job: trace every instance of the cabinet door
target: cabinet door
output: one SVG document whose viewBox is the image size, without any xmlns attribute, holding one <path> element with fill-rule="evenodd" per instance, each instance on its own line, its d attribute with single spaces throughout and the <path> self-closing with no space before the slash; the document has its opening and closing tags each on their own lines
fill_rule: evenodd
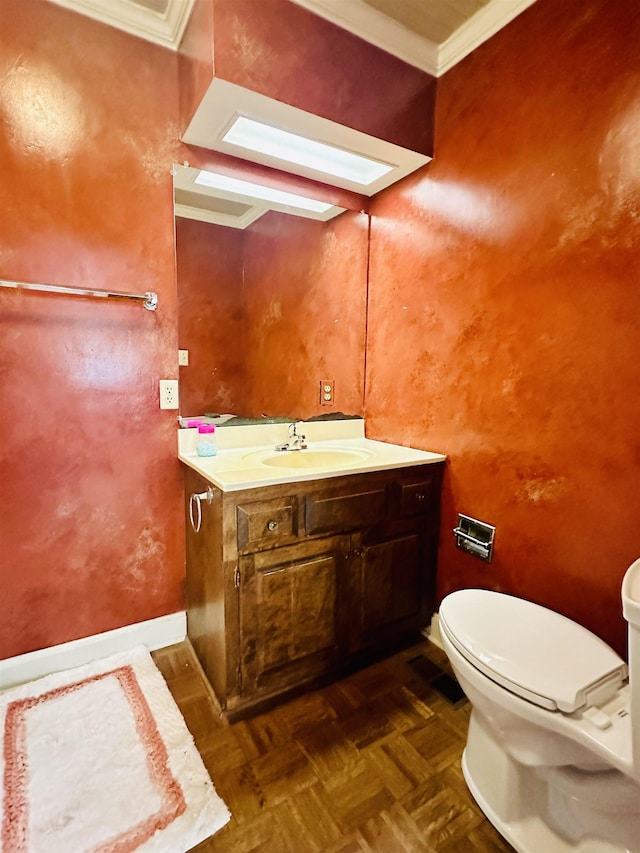
<svg viewBox="0 0 640 853">
<path fill-rule="evenodd" d="M 349 537 L 337 536 L 241 557 L 239 561 L 240 641 L 240 657 L 241 689 L 245 698 L 273 694 L 312 679 L 335 668 L 339 659 L 339 652 L 345 641 L 348 616 L 340 602 L 344 601 L 345 565 L 349 549 Z"/>
<path fill-rule="evenodd" d="M 419 522 L 405 523 L 364 533 L 361 542 L 354 550 L 355 558 L 352 568 L 352 613 L 350 643 L 350 651 L 355 652 L 369 648 L 391 646 L 405 641 L 410 633 L 417 633 L 428 621 L 433 608 L 437 544 L 437 526 L 422 518 Z"/>
</svg>

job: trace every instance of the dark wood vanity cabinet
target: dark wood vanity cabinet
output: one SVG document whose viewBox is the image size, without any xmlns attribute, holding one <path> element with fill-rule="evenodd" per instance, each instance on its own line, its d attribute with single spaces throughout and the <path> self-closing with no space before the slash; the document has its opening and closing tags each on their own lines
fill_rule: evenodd
<svg viewBox="0 0 640 853">
<path fill-rule="evenodd" d="M 434 608 L 440 493 L 443 462 L 426 465 L 229 492 L 212 487 L 212 502 L 202 501 L 202 525 L 197 534 L 189 521 L 188 505 L 191 494 L 205 492 L 210 485 L 192 469 L 185 470 L 187 513 L 187 622 L 190 641 L 225 714 L 234 720 L 306 685 L 319 684 L 412 641 L 429 620 Z"/>
</svg>

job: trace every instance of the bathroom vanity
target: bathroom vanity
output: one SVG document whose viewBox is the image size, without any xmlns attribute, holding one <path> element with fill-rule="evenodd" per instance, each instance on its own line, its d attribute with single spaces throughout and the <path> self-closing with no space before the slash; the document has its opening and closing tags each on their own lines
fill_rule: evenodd
<svg viewBox="0 0 640 853">
<path fill-rule="evenodd" d="M 393 464 L 392 446 L 363 439 L 339 443 L 318 442 L 309 448 L 315 455 L 272 456 L 269 450 L 221 451 L 219 459 L 203 460 L 183 452 L 187 514 L 187 634 L 226 717 L 236 720 L 304 687 L 325 682 L 414 640 L 433 612 L 438 538 L 440 491 L 445 457 L 397 447 L 399 464 Z M 328 467 L 318 461 L 323 453 L 332 460 Z M 357 456 L 345 463 L 348 452 Z"/>
</svg>

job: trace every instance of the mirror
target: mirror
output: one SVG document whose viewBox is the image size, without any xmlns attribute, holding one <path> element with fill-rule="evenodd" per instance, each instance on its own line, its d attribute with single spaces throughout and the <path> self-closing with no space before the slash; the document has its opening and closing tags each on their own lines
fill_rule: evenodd
<svg viewBox="0 0 640 853">
<path fill-rule="evenodd" d="M 229 413 L 257 419 L 264 416 L 301 419 L 340 412 L 362 416 L 363 408 L 369 221 L 367 213 L 348 210 L 326 223 L 274 211 L 266 213 L 243 230 L 181 216 L 176 216 L 176 240 L 179 349 L 188 351 L 189 364 L 180 367 L 180 412 L 183 417 Z M 321 405 L 320 380 L 334 381 L 334 405 Z"/>
</svg>

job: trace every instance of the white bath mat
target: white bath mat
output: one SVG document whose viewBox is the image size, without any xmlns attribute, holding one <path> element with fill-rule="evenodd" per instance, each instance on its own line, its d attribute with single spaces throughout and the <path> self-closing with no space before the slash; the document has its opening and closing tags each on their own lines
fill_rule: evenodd
<svg viewBox="0 0 640 853">
<path fill-rule="evenodd" d="M 141 647 L 11 689 L 0 694 L 0 768 L 3 776 L 0 787 L 1 853 L 184 853 L 227 823 L 231 815 L 217 795 L 178 708 L 146 648 Z"/>
</svg>

